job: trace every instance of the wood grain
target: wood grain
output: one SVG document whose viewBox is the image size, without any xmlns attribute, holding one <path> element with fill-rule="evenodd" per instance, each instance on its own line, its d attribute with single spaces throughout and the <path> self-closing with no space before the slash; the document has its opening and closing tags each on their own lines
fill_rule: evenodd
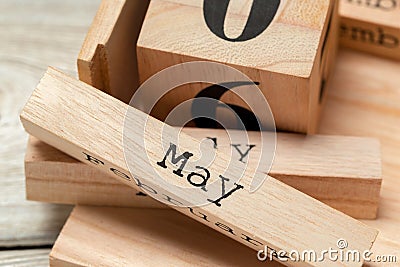
<svg viewBox="0 0 400 267">
<path fill-rule="evenodd" d="M 194 266 L 283 266 L 278 263 L 264 263 L 257 260 L 256 252 L 231 240 L 225 236 L 210 229 L 172 210 L 158 210 L 118 208 L 91 207 L 77 206 L 72 213 L 55 244 L 50 256 L 50 266 L 58 267 L 67 266 Z"/>
<path fill-rule="evenodd" d="M 0 241 L 0 247 L 43 245 L 53 243 L 70 211 L 70 207 L 38 203 L 25 200 L 25 186 L 23 162 L 27 140 L 27 136 L 19 122 L 18 115 L 24 103 L 49 64 L 56 66 L 69 73 L 76 73 L 76 58 L 92 18 L 100 1 L 86 1 L 76 0 L 66 1 L 44 0 L 33 1 L 25 0 L 17 1 L 0 1 L 0 96 Z"/>
<path fill-rule="evenodd" d="M 0 251 L 0 267 L 9 267 L 11 266 L 16 267 L 29 267 L 33 266 L 38 267 L 49 267 L 49 257 L 50 249 L 22 249 L 20 250 L 4 251 Z"/>
<path fill-rule="evenodd" d="M 129 102 L 132 95 L 139 85 L 136 60 L 136 50 L 134 46 L 138 37 L 148 4 L 149 0 L 135 0 L 131 1 L 121 0 L 103 0 L 98 10 L 83 44 L 78 57 L 78 70 L 80 80 L 90 84 L 95 87 L 111 94 L 122 101 Z"/>
<path fill-rule="evenodd" d="M 277 133 L 277 146 L 271 170 L 269 170 L 269 164 L 261 165 L 260 170 L 285 183 L 355 218 L 372 219 L 376 217 L 378 208 L 381 179 L 380 147 L 376 140 L 356 137 L 311 135 L 307 136 L 287 133 Z M 133 207 L 162 207 L 155 201 L 140 194 L 132 194 L 131 189 L 99 171 L 72 158 L 50 146 L 32 137 L 29 142 L 25 161 L 25 165 L 27 198 L 31 200 L 57 203 Z M 258 161 L 261 150 L 260 135 L 256 132 L 248 132 L 249 140 L 240 141 L 241 137 L 237 131 L 229 131 L 236 145 L 232 159 L 251 164 Z M 199 140 L 207 140 L 209 146 L 215 146 L 214 141 L 205 138 L 214 138 L 218 148 L 230 152 L 230 141 L 224 130 L 189 128 L 183 128 L 184 132 Z M 254 146 L 249 150 L 250 145 Z"/>
<path fill-rule="evenodd" d="M 270 105 L 278 129 L 304 133 L 314 133 L 318 122 L 322 99 L 321 88 L 323 81 L 329 79 L 330 69 L 327 64 L 333 65 L 336 54 L 337 35 L 335 33 L 338 25 L 336 1 L 282 1 L 275 19 L 266 30 L 255 38 L 242 42 L 230 42 L 214 35 L 206 25 L 200 1 L 175 1 L 155 0 L 150 3 L 137 44 L 139 78 L 141 83 L 160 71 L 180 63 L 194 61 L 210 61 L 222 63 L 234 67 L 248 76 L 251 80 L 259 83 L 259 87 Z M 194 97 L 209 85 L 202 83 L 192 83 L 175 89 L 159 100 L 151 114 L 162 121 L 179 104 Z M 239 36 L 247 20 L 250 6 L 248 1 L 233 1 L 225 21 L 224 28 L 234 36 Z M 249 109 L 248 104 L 231 92 L 226 92 L 221 99 L 224 103 L 234 104 Z M 247 92 L 252 89 L 243 86 L 242 90 Z"/>
<path fill-rule="evenodd" d="M 257 253 L 230 240 L 224 236 L 201 225 L 171 210 L 158 211 L 142 209 L 113 208 L 76 206 L 61 233 L 50 255 L 50 263 L 52 267 L 75 266 L 113 266 L 117 265 L 154 266 L 166 265 L 173 266 L 284 266 L 276 262 L 267 261 L 263 262 L 257 260 Z M 382 263 L 372 262 L 362 265 L 366 267 L 374 267 L 395 266 L 400 260 L 400 244 L 383 238 L 378 237 L 373 248 L 371 259 L 376 260 L 378 256 L 396 256 L 398 261 Z"/>
<path fill-rule="evenodd" d="M 349 248 L 362 250 L 370 249 L 378 232 L 361 223 L 264 174 L 259 173 L 249 166 L 245 167 L 239 162 L 230 165 L 230 156 L 217 150 L 214 159 L 207 168 L 211 174 L 231 178 L 242 176 L 240 183 L 226 182 L 227 194 L 211 195 L 212 189 L 207 182 L 207 193 L 198 187 L 194 190 L 176 193 L 168 189 L 162 189 L 154 179 L 155 171 L 165 179 L 179 186 L 185 186 L 186 181 L 176 178 L 179 172 L 171 170 L 159 162 L 163 157 L 163 142 L 172 143 L 174 134 L 178 133 L 175 129 L 147 115 L 82 82 L 76 80 L 60 72 L 50 68 L 23 109 L 20 117 L 25 129 L 34 136 L 82 161 L 106 172 L 115 174 L 115 178 L 143 191 L 143 184 L 152 187 L 154 194 L 162 194 L 178 201 L 190 205 L 202 198 L 211 200 L 212 204 L 191 209 L 174 206 L 175 209 L 207 225 L 256 250 L 262 244 L 267 244 L 273 249 L 286 251 L 312 249 L 319 252 L 336 243 L 339 238 L 345 238 L 349 243 Z M 207 159 L 216 152 L 209 146 L 199 151 L 200 143 L 182 132 L 179 136 L 179 151 L 190 151 L 197 158 L 201 153 L 205 153 Z M 249 193 L 251 179 L 265 179 L 264 183 L 254 194 Z M 133 174 L 129 173 L 124 156 L 123 148 L 135 159 L 130 161 Z M 122 141 L 123 127 L 130 133 L 124 136 L 128 142 L 124 147 Z M 325 266 L 329 265 L 336 266 L 341 262 L 324 262 Z M 360 262 L 350 262 L 348 266 L 360 266 Z M 221 228 L 221 224 L 228 225 L 232 231 Z M 296 266 L 299 262 L 285 262 L 284 264 Z M 197 211 L 207 215 L 208 219 L 202 216 L 198 217 Z M 247 236 L 260 243 L 248 242 Z M 319 263 L 305 261 L 310 265 L 318 266 Z M 144 154 L 137 152 L 144 147 Z M 140 125 L 148 125 L 143 130 Z"/>
<path fill-rule="evenodd" d="M 377 0 L 372 1 L 364 0 L 341 0 L 340 10 L 341 22 L 341 34 L 340 42 L 342 46 L 351 48 L 381 56 L 391 58 L 396 60 L 400 60 L 400 25 L 399 21 L 400 13 L 400 0 L 392 0 L 385 1 Z"/>
<path fill-rule="evenodd" d="M 330 90 L 326 108 L 323 113 L 319 133 L 324 134 L 354 135 L 374 137 L 381 139 L 382 151 L 382 160 L 383 180 L 380 204 L 377 220 L 364 221 L 369 225 L 380 229 L 380 235 L 399 243 L 400 239 L 399 227 L 400 223 L 400 186 L 399 182 L 400 164 L 400 76 L 400 66 L 397 62 L 347 50 L 342 50 L 339 65 L 333 78 L 332 90 Z"/>
</svg>

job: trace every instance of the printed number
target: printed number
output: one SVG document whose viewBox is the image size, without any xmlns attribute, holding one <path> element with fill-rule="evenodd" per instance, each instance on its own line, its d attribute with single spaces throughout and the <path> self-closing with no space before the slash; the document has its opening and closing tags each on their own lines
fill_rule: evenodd
<svg viewBox="0 0 400 267">
<path fill-rule="evenodd" d="M 252 7 L 245 27 L 240 36 L 236 38 L 230 38 L 225 35 L 224 28 L 224 23 L 230 0 L 204 0 L 203 10 L 205 21 L 210 30 L 217 36 L 225 40 L 233 42 L 241 42 L 250 40 L 256 37 L 266 30 L 272 21 L 276 14 L 280 4 L 280 0 L 253 0 Z"/>
<path fill-rule="evenodd" d="M 204 102 L 196 100 L 196 98 L 212 98 L 218 100 L 228 91 L 233 88 L 248 85 L 254 84 L 258 85 L 260 83 L 256 82 L 243 81 L 241 82 L 231 82 L 219 84 L 215 84 L 208 87 L 204 89 L 196 95 L 193 101 L 191 110 L 195 125 L 200 128 L 218 128 L 219 124 L 216 120 L 216 115 L 217 107 L 231 108 L 232 110 L 241 121 L 246 129 L 252 131 L 260 131 L 260 129 L 257 117 L 250 111 L 245 108 L 233 104 L 229 104 L 223 105 L 213 101 L 207 105 L 207 107 L 204 106 Z"/>
</svg>

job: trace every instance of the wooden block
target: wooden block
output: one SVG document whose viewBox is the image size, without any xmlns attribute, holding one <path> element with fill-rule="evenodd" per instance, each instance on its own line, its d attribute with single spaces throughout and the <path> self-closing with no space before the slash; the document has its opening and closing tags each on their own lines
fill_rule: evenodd
<svg viewBox="0 0 400 267">
<path fill-rule="evenodd" d="M 21 121 L 28 132 L 49 144 L 82 161 L 110 174 L 124 183 L 142 191 L 145 184 L 155 189 L 154 194 L 163 193 L 167 200 L 193 201 L 192 194 L 196 194 L 209 199 L 209 192 L 205 193 L 199 186 L 188 195 L 179 195 L 165 191 L 156 185 L 153 174 L 155 170 L 167 180 L 181 186 L 187 186 L 186 180 L 176 178 L 180 169 L 175 170 L 175 175 L 169 167 L 162 167 L 163 155 L 159 155 L 162 150 L 161 132 L 167 133 L 164 137 L 168 139 L 177 133 L 175 129 L 135 109 L 88 85 L 78 81 L 53 69 L 49 69 L 21 113 Z M 256 250 L 266 245 L 275 250 L 289 251 L 294 250 L 302 251 L 311 249 L 319 253 L 336 244 L 339 239 L 347 239 L 348 249 L 364 251 L 370 248 L 376 239 L 377 231 L 292 188 L 265 174 L 257 173 L 250 165 L 242 172 L 243 163 L 236 162 L 232 168 L 226 168 L 231 158 L 217 149 L 217 155 L 207 168 L 210 173 L 217 176 L 222 174 L 230 179 L 224 184 L 230 191 L 223 190 L 221 197 L 210 199 L 211 204 L 203 206 L 188 208 L 173 206 L 178 211 Z M 180 151 L 189 151 L 198 157 L 200 142 L 181 132 L 178 147 Z M 286 266 L 342 266 L 343 262 L 333 262 L 315 263 L 308 260 L 304 262 L 283 262 Z M 134 154 L 134 174 L 129 173 L 123 150 L 127 149 Z M 131 143 L 124 148 L 122 138 L 126 112 L 132 113 L 128 118 L 129 135 L 125 136 Z M 261 187 L 254 193 L 249 193 L 249 185 L 252 179 L 266 179 Z M 242 179 L 235 186 L 228 183 L 239 176 L 243 175 Z M 362 266 L 359 262 L 346 262 L 346 266 Z M 143 141 L 143 133 L 140 126 L 146 122 L 147 126 Z M 134 152 L 142 147 L 146 150 L 143 155 Z M 205 152 L 213 154 L 210 149 L 206 147 Z M 146 144 L 144 148 L 142 142 Z"/>
<path fill-rule="evenodd" d="M 266 173 L 279 180 L 355 218 L 364 219 L 374 219 L 377 215 L 381 182 L 380 151 L 379 142 L 375 139 L 354 137 L 311 135 L 306 136 L 286 133 L 277 133 L 277 149 L 271 171 L 264 165 Z M 26 188 L 27 196 L 29 200 L 69 204 L 101 205 L 129 207 L 165 207 L 152 199 L 141 194 L 133 194 L 131 188 L 119 182 L 98 170 L 76 160 L 31 136 L 25 160 Z M 246 162 L 256 161 L 260 153 L 260 143 L 259 134 L 255 132 L 249 132 L 249 139 L 237 144 L 234 150 L 236 159 Z M 184 128 L 184 132 L 200 140 L 209 137 L 214 139 L 220 149 L 229 149 L 229 140 L 224 130 L 189 128 Z M 209 145 L 214 146 L 214 141 L 210 140 Z"/>
<path fill-rule="evenodd" d="M 399 20 L 400 14 L 400 0 L 341 0 L 340 10 L 341 22 L 341 28 L 340 41 L 341 45 L 351 48 L 370 53 L 395 59 L 400 61 L 400 24 Z"/>
<path fill-rule="evenodd" d="M 50 255 L 50 266 L 54 267 L 73 266 L 125 266 L 129 265 L 142 266 L 239 266 L 284 266 L 275 261 L 267 261 L 263 262 L 257 260 L 257 253 L 228 239 L 224 236 L 201 225 L 171 210 L 156 211 L 147 209 L 131 209 L 77 206 L 73 211 L 54 246 Z M 377 256 L 385 256 L 387 260 L 386 265 L 384 263 L 372 262 L 364 264 L 365 267 L 371 267 L 390 266 L 389 258 L 393 265 L 400 260 L 400 243 L 378 237 L 373 248 L 373 259 Z"/>
<path fill-rule="evenodd" d="M 324 97 L 323 89 L 329 77 L 336 55 L 336 34 L 339 21 L 336 1 L 325 0 L 317 1 L 308 0 L 296 1 L 226 1 L 172 0 L 155 0 L 150 3 L 137 44 L 139 78 L 142 83 L 156 73 L 170 66 L 184 62 L 203 60 L 223 63 L 238 69 L 259 85 L 262 92 L 268 101 L 275 118 L 277 129 L 306 133 L 312 133 L 316 131 L 321 103 Z M 162 121 L 172 109 L 182 102 L 198 95 L 214 97 L 204 91 L 210 84 L 192 83 L 170 92 L 161 99 L 152 114 Z M 247 108 L 249 107 L 229 90 L 221 97 L 221 101 Z M 240 90 L 250 90 L 244 86 Z M 229 2 L 229 7 L 223 6 Z"/>
<path fill-rule="evenodd" d="M 89 165 L 83 163 L 67 155 L 39 140 L 31 136 L 30 138 L 25 160 L 26 187 L 26 195 L 28 200 L 66 204 L 77 204 L 107 206 L 154 208 L 166 208 L 166 206 L 150 197 L 138 192 L 133 192 L 131 187 L 126 185 L 115 179 L 111 176 Z"/>
<path fill-rule="evenodd" d="M 382 169 L 383 181 L 379 206 L 378 219 L 365 221 L 369 226 L 380 229 L 380 234 L 400 242 L 400 232 L 398 231 L 400 223 L 400 127 L 399 121 L 400 115 L 400 75 L 400 64 L 396 61 L 343 49 L 340 53 L 340 58 L 332 86 L 333 90 L 329 91 L 327 105 L 323 113 L 323 118 L 319 132 L 325 134 L 353 135 L 374 137 L 380 139 L 382 150 Z"/>
<path fill-rule="evenodd" d="M 133 47 L 137 40 L 141 27 L 148 5 L 149 0 L 135 0 L 131 1 L 119 0 L 102 0 L 101 4 L 90 28 L 80 52 L 77 63 L 79 76 L 80 80 L 85 82 L 112 95 L 120 100 L 128 102 L 135 90 L 139 86 L 137 66 L 136 51 Z"/>
<path fill-rule="evenodd" d="M 50 266 L 54 267 L 73 266 L 227 266 L 284 266 L 276 262 L 264 262 L 258 261 L 256 252 L 231 240 L 225 236 L 172 210 L 131 209 L 76 206 L 71 214 L 54 246 L 50 255 Z"/>
</svg>

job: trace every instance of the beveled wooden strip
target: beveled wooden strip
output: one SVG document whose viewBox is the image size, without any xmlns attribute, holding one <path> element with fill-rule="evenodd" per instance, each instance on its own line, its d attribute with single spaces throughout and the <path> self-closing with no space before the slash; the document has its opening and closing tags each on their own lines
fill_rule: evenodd
<svg viewBox="0 0 400 267">
<path fill-rule="evenodd" d="M 172 210 L 137 209 L 76 206 L 70 216 L 59 236 L 50 255 L 50 266 L 54 267 L 73 266 L 223 266 L 227 267 L 234 266 L 269 266 L 273 267 L 284 266 L 276 262 L 262 262 L 257 260 L 257 252 L 245 247 L 221 234 Z"/>
<path fill-rule="evenodd" d="M 354 137 L 317 135 L 309 136 L 284 133 L 277 133 L 277 149 L 273 165 L 269 174 L 273 177 L 333 207 L 353 217 L 361 219 L 371 219 L 376 217 L 378 206 L 381 181 L 380 150 L 379 143 L 376 139 Z M 133 194 L 130 188 L 109 177 L 102 172 L 80 162 L 31 136 L 29 143 L 25 161 L 26 187 L 28 199 L 38 201 L 72 204 L 101 205 L 131 207 L 164 207 L 152 199 L 139 194 Z M 249 132 L 249 139 L 234 144 L 234 157 L 244 162 L 248 162 L 256 159 L 260 152 L 259 135 L 255 132 Z M 211 129 L 184 128 L 184 132 L 200 140 L 208 137 L 212 146 L 215 142 L 220 149 L 228 149 L 230 142 L 223 130 Z M 264 172 L 268 173 L 268 166 L 262 165 Z"/>
<path fill-rule="evenodd" d="M 145 184 L 153 187 L 164 194 L 171 194 L 158 187 L 152 174 L 155 170 L 166 179 L 183 186 L 185 181 L 177 178 L 170 168 L 157 167 L 162 159 L 161 131 L 167 134 L 162 138 L 171 139 L 176 130 L 115 99 L 108 95 L 53 69 L 49 69 L 21 113 L 21 119 L 26 130 L 33 135 L 76 158 L 109 173 L 114 173 L 116 178 L 135 188 L 139 188 Z M 349 245 L 348 249 L 364 251 L 372 246 L 377 235 L 377 231 L 280 182 L 269 176 L 256 172 L 253 168 L 247 167 L 239 183 L 234 186 L 232 190 L 217 199 L 212 199 L 213 204 L 192 208 L 173 208 L 199 221 L 256 250 L 266 245 L 277 251 L 282 250 L 287 252 L 293 250 L 302 251 L 312 249 L 318 253 L 334 246 L 339 239 L 346 239 Z M 241 174 L 242 163 L 236 162 L 232 168 L 225 169 L 231 159 L 217 150 L 217 156 L 207 168 L 212 175 L 222 174 L 232 179 Z M 180 133 L 179 151 L 190 151 L 198 155 L 199 142 L 185 134 Z M 287 266 L 341 266 L 343 262 L 284 262 Z M 248 186 L 252 178 L 266 178 L 262 186 L 255 193 L 249 194 Z M 123 148 L 136 156 L 133 163 L 135 172 L 131 175 L 125 162 Z M 129 111 L 130 115 L 127 119 L 134 125 L 127 124 L 129 135 L 125 137 L 132 143 L 124 147 L 122 140 L 125 114 Z M 172 193 L 172 198 L 193 201 L 191 194 L 185 192 L 183 196 Z M 146 143 L 146 155 L 134 153 L 142 147 L 142 140 Z M 360 262 L 346 262 L 346 266 L 361 266 Z M 147 125 L 144 136 L 140 126 L 145 123 Z M 197 188 L 197 192 L 204 194 L 202 188 Z M 87 161 L 89 154 L 91 161 Z"/>
<path fill-rule="evenodd" d="M 257 252 L 240 245 L 224 236 L 171 210 L 137 209 L 76 206 L 71 214 L 54 246 L 50 255 L 50 263 L 51 267 L 76 266 L 166 266 L 233 266 L 237 267 L 258 266 L 278 267 L 283 265 L 275 261 L 257 261 Z M 400 260 L 400 243 L 378 236 L 370 258 L 376 261 L 378 256 L 387 262 L 369 262 L 362 266 L 366 267 L 395 266 Z"/>
</svg>

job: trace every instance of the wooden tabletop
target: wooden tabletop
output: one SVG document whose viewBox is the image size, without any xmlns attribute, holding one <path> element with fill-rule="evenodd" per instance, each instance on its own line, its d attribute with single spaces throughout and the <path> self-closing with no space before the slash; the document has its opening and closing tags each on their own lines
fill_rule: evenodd
<svg viewBox="0 0 400 267">
<path fill-rule="evenodd" d="M 49 64 L 72 74 L 76 74 L 76 58 L 90 23 L 101 0 L 71 0 L 67 1 L 47 0 L 32 0 L 7 1 L 0 1 L 0 148 L 0 265 L 27 266 L 48 266 L 48 252 L 72 207 L 31 202 L 25 200 L 23 161 L 27 138 L 21 126 L 18 116 L 23 105 L 38 82 Z M 342 49 L 339 55 L 334 82 L 328 92 L 329 96 L 321 121 L 320 133 L 367 136 L 378 137 L 382 143 L 383 177 L 379 219 L 365 222 L 379 229 L 384 237 L 400 244 L 400 80 L 400 63 Z"/>
</svg>

